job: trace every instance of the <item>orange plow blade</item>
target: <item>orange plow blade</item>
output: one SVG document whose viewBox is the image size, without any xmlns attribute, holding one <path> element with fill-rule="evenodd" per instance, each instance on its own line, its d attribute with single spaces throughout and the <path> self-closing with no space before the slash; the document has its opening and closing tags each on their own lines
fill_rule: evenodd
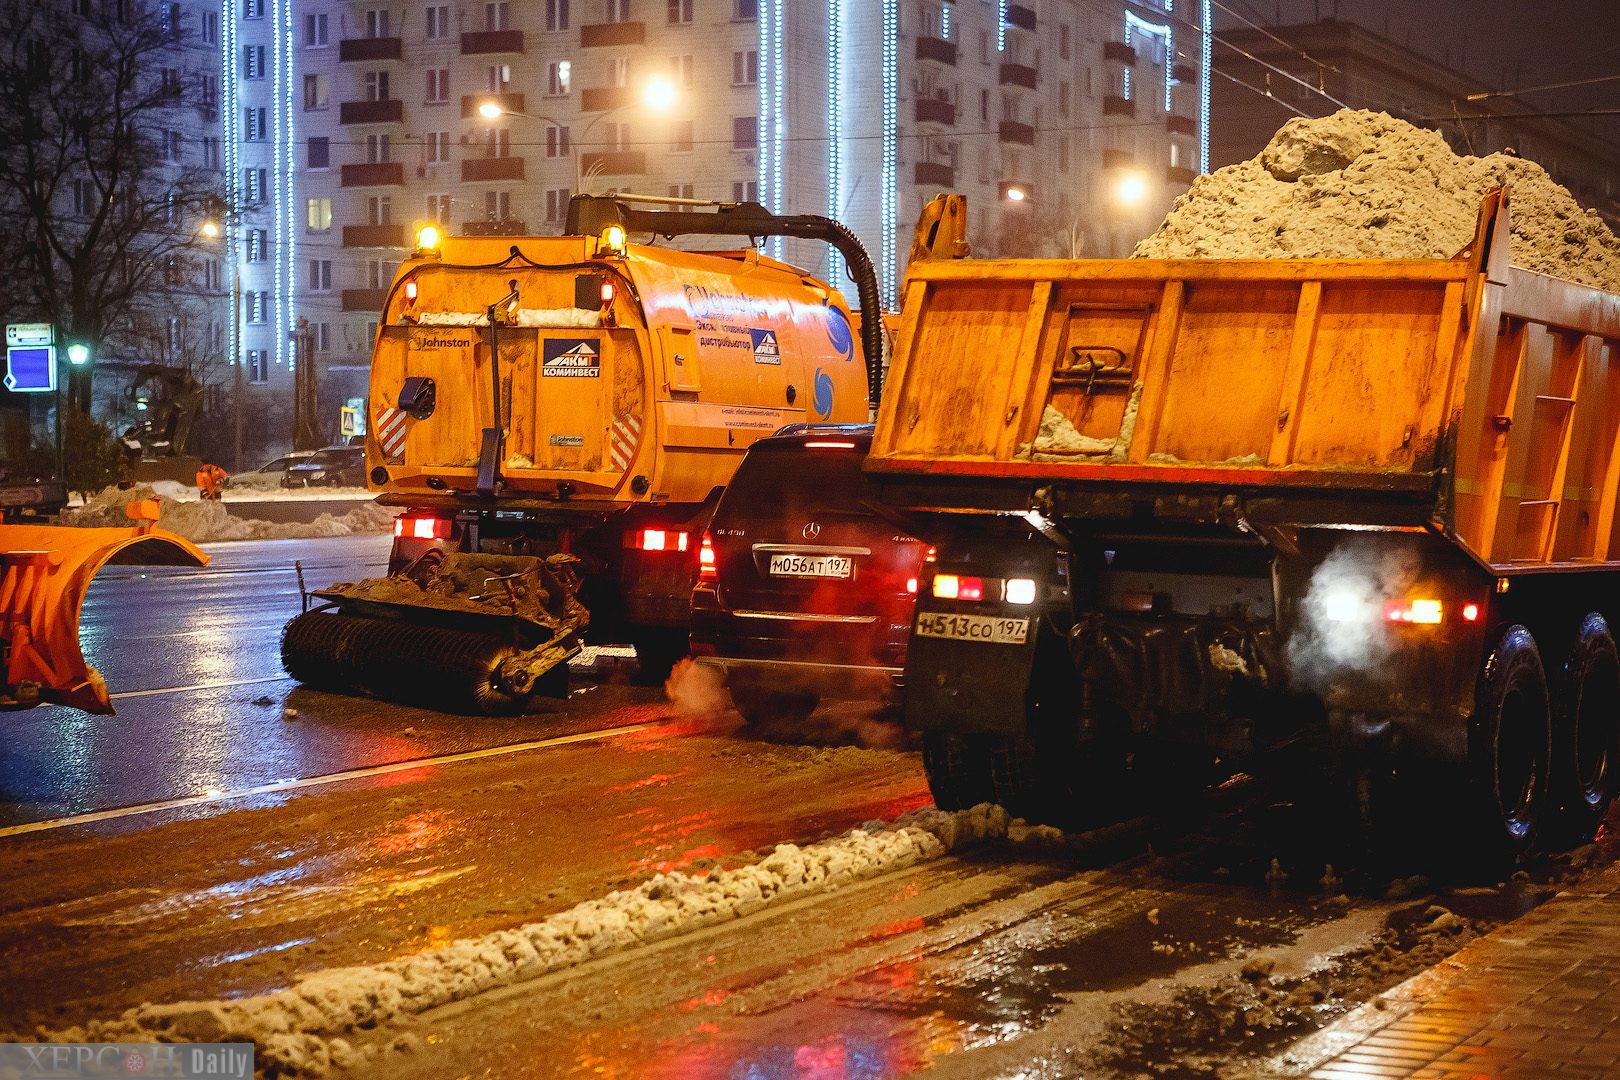
<svg viewBox="0 0 1620 1080">
<path fill-rule="evenodd" d="M 92 577 L 107 563 L 204 566 L 210 558 L 187 539 L 155 527 L 159 507 L 154 499 L 130 504 L 127 511 L 133 522 L 128 528 L 84 528 L 36 525 L 0 525 L 0 645 L 3 649 L 3 683 L 0 687 L 0 709 L 24 709 L 43 703 L 65 704 L 91 713 L 110 714 L 114 711 L 101 675 L 84 661 L 79 642 L 79 613 Z"/>
</svg>

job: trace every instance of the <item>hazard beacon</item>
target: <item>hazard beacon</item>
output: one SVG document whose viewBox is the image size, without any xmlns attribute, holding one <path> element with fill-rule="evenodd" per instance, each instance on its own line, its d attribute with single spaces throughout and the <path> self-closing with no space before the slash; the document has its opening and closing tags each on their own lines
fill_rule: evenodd
<svg viewBox="0 0 1620 1080">
<path fill-rule="evenodd" d="M 866 320 L 858 340 L 850 310 L 837 289 L 756 249 L 698 252 L 626 241 L 632 235 L 824 239 L 844 256 L 865 311 L 879 310 L 877 287 L 868 257 L 853 234 L 829 218 L 774 216 L 756 204 L 668 204 L 668 200 L 576 196 L 562 237 L 445 237 L 425 228 L 388 292 L 373 352 L 367 444 L 368 481 L 384 505 L 400 507 L 388 577 L 319 589 L 283 633 L 282 656 L 288 672 L 306 684 L 489 712 L 520 711 L 537 688 L 558 682 L 584 638 L 634 644 L 645 676 L 659 679 L 685 650 L 690 595 L 698 570 L 698 542 L 721 492 L 750 444 L 789 423 L 866 421 L 881 375 L 881 320 Z"/>
</svg>

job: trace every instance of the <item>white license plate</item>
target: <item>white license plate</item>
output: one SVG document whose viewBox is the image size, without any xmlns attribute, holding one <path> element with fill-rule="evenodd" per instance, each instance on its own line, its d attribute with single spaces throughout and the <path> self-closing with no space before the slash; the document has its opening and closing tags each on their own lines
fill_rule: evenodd
<svg viewBox="0 0 1620 1080">
<path fill-rule="evenodd" d="M 773 576 L 847 579 L 852 576 L 853 559 L 845 556 L 809 556 L 789 554 L 772 554 L 769 564 L 769 574 Z"/>
<path fill-rule="evenodd" d="M 963 614 L 950 614 L 934 612 L 920 612 L 915 631 L 920 636 L 1000 644 L 1024 645 L 1030 624 L 1028 618 L 1008 618 Z"/>
</svg>

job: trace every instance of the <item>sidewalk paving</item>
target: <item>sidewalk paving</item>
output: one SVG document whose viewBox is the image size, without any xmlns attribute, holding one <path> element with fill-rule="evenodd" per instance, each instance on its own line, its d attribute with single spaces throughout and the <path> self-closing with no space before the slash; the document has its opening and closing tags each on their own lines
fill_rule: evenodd
<svg viewBox="0 0 1620 1080">
<path fill-rule="evenodd" d="M 1557 895 L 1538 909 L 1478 939 L 1437 966 L 1410 979 L 1271 1059 L 1264 1075 L 1319 1080 L 1381 1080 L 1388 1077 L 1421 1080 L 1528 1080 L 1544 1078 L 1603 1080 L 1620 1077 L 1620 863 L 1594 875 L 1577 888 Z"/>
</svg>

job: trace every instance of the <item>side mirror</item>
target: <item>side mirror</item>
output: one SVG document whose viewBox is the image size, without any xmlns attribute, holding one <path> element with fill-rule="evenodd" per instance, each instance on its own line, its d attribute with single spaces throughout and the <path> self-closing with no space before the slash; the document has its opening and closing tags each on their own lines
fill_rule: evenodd
<svg viewBox="0 0 1620 1080">
<path fill-rule="evenodd" d="M 413 418 L 423 420 L 432 415 L 436 405 L 436 388 L 434 379 L 430 377 L 410 377 L 405 380 L 398 397 L 397 408 Z"/>
</svg>

